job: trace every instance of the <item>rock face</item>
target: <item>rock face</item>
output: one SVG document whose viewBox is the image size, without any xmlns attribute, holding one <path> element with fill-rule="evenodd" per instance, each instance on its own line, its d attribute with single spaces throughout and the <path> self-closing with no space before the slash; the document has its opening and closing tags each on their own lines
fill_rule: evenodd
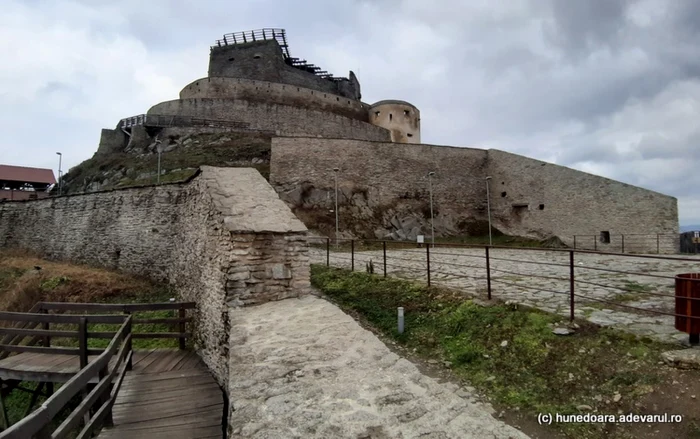
<svg viewBox="0 0 700 439">
<path fill-rule="evenodd" d="M 527 435 L 492 417 L 493 410 L 489 405 L 477 402 L 473 391 L 449 384 L 440 384 L 419 372 L 416 366 L 393 353 L 376 337 L 335 306 L 322 299 L 310 296 L 230 311 L 231 328 L 229 378 L 229 438 L 283 438 L 300 437 L 312 439 L 369 438 L 423 438 L 464 439 L 499 438 L 526 439 Z"/>
<path fill-rule="evenodd" d="M 694 347 L 696 348 L 672 351 L 662 353 L 662 358 L 669 364 L 682 369 L 700 369 L 700 347 Z"/>
<path fill-rule="evenodd" d="M 160 129 L 150 132 L 143 127 L 134 127 L 132 135 L 127 144 L 121 146 L 117 149 L 101 149 L 90 159 L 71 169 L 64 177 L 64 194 L 90 192 L 133 186 L 148 185 L 157 183 L 158 157 L 158 148 L 161 148 L 161 183 L 186 180 L 202 165 L 234 167 L 254 167 L 266 178 L 269 176 L 270 138 L 267 134 L 204 127 L 190 128 L 172 128 Z"/>
</svg>

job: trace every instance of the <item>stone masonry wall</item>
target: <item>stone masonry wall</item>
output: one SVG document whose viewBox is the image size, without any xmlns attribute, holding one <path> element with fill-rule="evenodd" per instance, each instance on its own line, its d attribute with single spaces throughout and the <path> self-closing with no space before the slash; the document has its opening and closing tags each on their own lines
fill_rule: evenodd
<svg viewBox="0 0 700 439">
<path fill-rule="evenodd" d="M 437 173 L 432 179 L 435 228 L 443 232 L 457 232 L 464 220 L 475 219 L 486 220 L 486 206 L 485 185 L 471 176 L 481 175 L 486 165 L 487 154 L 484 150 L 461 148 L 336 139 L 292 138 L 272 138 L 270 181 L 285 202 L 299 210 L 299 216 L 306 209 L 315 209 L 320 215 L 334 208 L 334 168 L 338 167 L 339 211 L 342 230 L 352 230 L 355 235 L 363 235 L 360 227 L 371 228 L 366 237 L 379 238 L 396 231 L 392 238 L 401 239 L 414 239 L 416 234 L 430 232 L 429 187 L 427 174 L 432 171 Z"/>
<path fill-rule="evenodd" d="M 227 77 L 260 80 L 287 84 L 339 95 L 356 100 L 360 100 L 360 88 L 359 83 L 353 74 L 347 81 L 335 81 L 322 78 L 312 73 L 287 65 L 284 61 L 281 49 L 275 40 L 267 40 L 211 48 L 208 77 Z"/>
<path fill-rule="evenodd" d="M 573 246 L 573 235 L 600 235 L 601 230 L 610 232 L 611 241 L 608 245 L 598 242 L 597 249 L 604 251 L 621 251 L 621 234 L 629 235 L 625 247 L 626 251 L 656 251 L 656 234 L 677 235 L 679 230 L 676 198 L 616 181 L 557 165 L 497 150 L 488 150 L 489 160 L 488 174 L 492 176 L 492 210 L 495 226 L 510 233 L 526 236 L 541 237 L 556 235 L 568 245 Z M 662 239 L 660 252 L 672 253 L 677 251 L 676 240 Z M 634 234 L 646 235 L 647 239 L 633 238 Z"/>
<path fill-rule="evenodd" d="M 309 284 L 309 275 L 305 228 L 290 212 L 259 173 L 252 168 L 215 168 L 203 166 L 199 175 L 188 183 L 144 187 L 66 196 L 34 201 L 0 203 L 0 247 L 28 248 L 50 257 L 110 268 L 168 282 L 174 286 L 181 300 L 197 302 L 195 340 L 198 351 L 221 385 L 225 385 L 228 375 L 229 307 L 255 304 L 306 294 Z"/>
<path fill-rule="evenodd" d="M 314 110 L 285 105 L 260 103 L 239 99 L 194 98 L 168 101 L 155 105 L 148 111 L 148 115 L 165 115 L 188 116 L 206 119 L 237 121 L 249 123 L 249 129 L 274 132 L 278 135 L 287 136 L 303 136 L 334 137 L 380 141 L 390 141 L 390 132 L 383 128 L 355 119 L 324 111 Z"/>
<path fill-rule="evenodd" d="M 361 121 L 368 122 L 368 115 L 367 106 L 361 102 L 334 94 L 297 86 L 256 80 L 224 77 L 211 77 L 196 80 L 184 87 L 180 93 L 180 99 L 204 98 L 242 99 L 252 102 L 275 103 L 313 110 L 325 111 Z"/>
<path fill-rule="evenodd" d="M 459 225 L 472 219 L 487 221 L 485 176 L 491 176 L 490 199 L 494 227 L 507 234 L 538 238 L 558 237 L 568 245 L 573 245 L 573 235 L 599 235 L 601 231 L 610 231 L 612 242 L 598 248 L 620 251 L 620 234 L 648 234 L 649 240 L 627 238 L 626 251 L 656 252 L 656 234 L 678 235 L 677 200 L 672 197 L 568 168 L 501 151 L 426 145 L 398 144 L 352 140 L 305 138 L 274 138 L 272 142 L 270 180 L 284 201 L 299 211 L 316 206 L 318 214 L 334 208 L 334 167 L 339 167 L 338 177 L 341 229 L 363 236 L 351 226 L 373 219 L 367 226 L 401 229 L 403 225 L 394 223 L 411 218 L 409 210 L 413 208 L 420 229 L 425 233 L 429 232 L 429 212 L 425 212 L 429 197 L 427 180 L 423 177 L 430 171 L 436 172 L 433 182 L 433 197 L 436 235 L 448 234 L 460 229 Z M 674 241 L 666 238 L 660 252 L 676 252 Z M 403 236 L 392 235 L 392 238 L 413 239 L 404 227 Z M 382 214 L 391 210 L 398 211 L 398 218 Z"/>
</svg>

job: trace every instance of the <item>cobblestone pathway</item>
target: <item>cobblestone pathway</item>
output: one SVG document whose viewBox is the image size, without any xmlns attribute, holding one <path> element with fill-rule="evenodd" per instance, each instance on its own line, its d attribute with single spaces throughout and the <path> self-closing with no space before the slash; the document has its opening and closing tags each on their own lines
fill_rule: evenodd
<svg viewBox="0 0 700 439">
<path fill-rule="evenodd" d="M 528 439 L 527 435 L 495 418 L 493 406 L 479 400 L 473 388 L 449 383 L 441 383 L 421 373 L 415 365 L 391 352 L 377 337 L 331 303 L 313 296 L 307 296 L 301 299 L 288 299 L 232 311 L 230 354 L 230 403 L 234 409 L 229 424 L 236 426 L 230 433 L 229 438 L 274 439 L 296 438 L 313 439 L 370 438 L 387 439 Z"/>
<path fill-rule="evenodd" d="M 631 256 L 617 256 L 576 253 L 574 258 L 575 290 L 575 316 L 603 326 L 608 326 L 667 342 L 687 342 L 688 335 L 674 329 L 674 316 L 649 313 L 643 310 L 674 313 L 674 276 L 683 273 L 700 272 L 700 257 L 692 257 L 695 261 L 648 259 Z M 490 249 L 490 260 L 493 297 L 522 304 L 566 316 L 570 313 L 569 252 L 530 250 Z M 430 248 L 431 283 L 457 289 L 471 295 L 486 298 L 487 292 L 485 253 L 483 249 L 451 248 Z M 424 248 L 401 250 L 387 250 L 387 271 L 391 276 L 426 281 L 426 252 Z M 355 270 L 365 271 L 366 263 L 372 260 L 375 273 L 383 273 L 383 258 L 381 250 L 355 252 Z M 350 268 L 351 256 L 349 252 L 331 252 L 330 261 L 332 266 Z M 310 253 L 312 263 L 326 264 L 326 249 L 311 248 Z M 617 306 L 595 300 L 606 300 L 616 302 Z M 618 273 L 606 270 L 622 271 L 630 273 Z M 625 307 L 641 308 L 636 310 Z"/>
</svg>

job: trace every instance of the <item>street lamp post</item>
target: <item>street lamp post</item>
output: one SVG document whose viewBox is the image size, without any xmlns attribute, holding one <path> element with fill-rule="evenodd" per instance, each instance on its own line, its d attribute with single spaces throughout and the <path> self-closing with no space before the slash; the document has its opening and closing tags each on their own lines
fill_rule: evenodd
<svg viewBox="0 0 700 439">
<path fill-rule="evenodd" d="M 56 152 L 56 153 L 59 157 L 58 177 L 58 192 L 60 196 L 62 192 L 62 178 L 61 180 L 62 173 L 61 169 L 62 157 L 62 153 L 60 152 Z"/>
<path fill-rule="evenodd" d="M 339 224 L 338 201 L 338 176 L 339 168 L 333 168 L 334 173 L 335 187 L 335 217 L 336 235 L 335 233 L 336 239 L 336 246 L 339 242 Z"/>
<path fill-rule="evenodd" d="M 158 186 L 160 184 L 161 166 L 161 154 L 162 152 L 161 141 L 159 140 L 156 141 L 157 147 L 158 161 L 157 178 L 157 182 Z"/>
<path fill-rule="evenodd" d="M 489 245 L 492 246 L 492 232 L 490 202 L 490 182 L 491 178 L 492 177 L 488 176 L 485 179 L 486 183 L 487 203 L 488 220 L 489 228 Z"/>
<path fill-rule="evenodd" d="M 435 172 L 432 171 L 428 173 L 429 186 L 430 202 L 431 225 L 431 235 L 432 247 L 434 248 L 435 241 L 434 226 L 433 202 L 432 181 L 432 177 L 435 176 Z"/>
</svg>

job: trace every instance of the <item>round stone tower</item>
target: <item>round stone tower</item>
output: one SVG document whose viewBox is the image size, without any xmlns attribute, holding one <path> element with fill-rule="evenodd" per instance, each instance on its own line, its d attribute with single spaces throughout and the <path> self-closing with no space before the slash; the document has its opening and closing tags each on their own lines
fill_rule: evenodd
<svg viewBox="0 0 700 439">
<path fill-rule="evenodd" d="M 420 112 L 415 106 L 405 101 L 397 100 L 382 100 L 371 105 L 369 109 L 369 123 L 385 128 L 391 132 L 391 141 L 399 143 L 420 143 Z"/>
</svg>

